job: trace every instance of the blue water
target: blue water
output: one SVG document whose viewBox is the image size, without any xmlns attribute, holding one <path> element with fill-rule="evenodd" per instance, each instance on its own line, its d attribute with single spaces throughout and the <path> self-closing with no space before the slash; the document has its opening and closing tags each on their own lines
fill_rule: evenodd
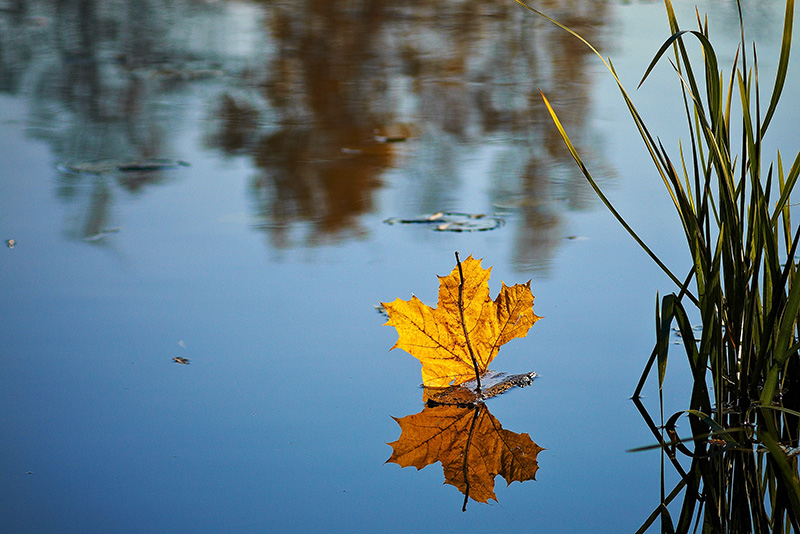
<svg viewBox="0 0 800 534">
<path fill-rule="evenodd" d="M 655 297 L 673 287 L 598 202 L 570 162 L 537 98 L 540 86 L 553 98 L 602 185 L 637 229 L 683 275 L 687 266 L 676 219 L 607 75 L 577 44 L 515 5 L 373 5 L 373 10 L 340 4 L 132 2 L 88 4 L 96 18 L 81 22 L 76 1 L 59 15 L 48 2 L 2 4 L 0 40 L 0 238 L 16 242 L 0 250 L 0 528 L 4 532 L 378 532 L 441 531 L 634 532 L 659 502 L 659 458 L 657 452 L 626 453 L 653 440 L 629 399 L 652 347 Z M 419 362 L 393 346 L 397 335 L 375 308 L 380 303 L 414 295 L 435 305 L 438 279 L 454 268 L 454 251 L 492 266 L 491 290 L 530 279 L 539 320 L 526 338 L 506 344 L 491 367 L 508 373 L 538 372 L 534 385 L 489 400 L 488 408 L 507 430 L 527 434 L 542 448 L 535 482 L 496 484 L 497 504 L 470 502 L 462 513 L 462 494 L 444 482 L 440 464 L 418 470 L 385 463 L 401 431 L 393 419 L 423 410 Z M 548 11 L 585 29 L 612 57 L 631 91 L 667 31 L 659 3 L 587 4 Z M 421 217 L 442 210 L 489 214 L 504 220 L 502 228 L 483 232 L 437 232 L 427 225 L 387 225 L 384 219 Z M 681 132 L 666 104 L 677 87 L 666 65 L 637 95 L 656 130 L 670 141 Z M 155 172 L 66 174 L 57 169 L 65 162 L 167 158 L 191 164 Z M 763 41 L 763 70 L 773 67 L 782 6 L 760 3 L 751 19 L 753 37 Z M 737 37 L 734 5 L 705 5 L 727 51 Z M 685 369 L 676 360 L 665 402 L 675 410 L 685 407 Z M 776 128 L 776 144 L 791 150 L 796 143 L 791 107 Z M 689 25 L 693 6 L 680 3 L 680 15 Z"/>
</svg>

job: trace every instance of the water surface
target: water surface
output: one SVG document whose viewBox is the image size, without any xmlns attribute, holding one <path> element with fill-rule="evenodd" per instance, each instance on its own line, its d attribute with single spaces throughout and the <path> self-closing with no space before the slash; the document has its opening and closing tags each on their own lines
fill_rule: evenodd
<svg viewBox="0 0 800 534">
<path fill-rule="evenodd" d="M 658 503 L 658 454 L 624 452 L 653 440 L 628 399 L 652 347 L 655 293 L 673 288 L 602 208 L 570 160 L 542 107 L 538 90 L 547 92 L 598 178 L 621 209 L 679 272 L 685 264 L 678 226 L 608 76 L 580 44 L 514 4 L 343 2 L 138 2 L 4 2 L 0 18 L 0 238 L 16 242 L 0 251 L 0 444 L 0 513 L 9 532 L 452 531 L 513 528 L 545 532 L 623 532 L 636 530 Z M 401 431 L 394 419 L 423 411 L 419 362 L 401 351 L 388 351 L 397 338 L 375 306 L 413 293 L 430 305 L 436 304 L 437 276 L 451 272 L 455 250 L 493 266 L 491 288 L 531 280 L 539 320 L 527 337 L 504 346 L 492 368 L 511 373 L 538 372 L 534 385 L 490 400 L 486 408 L 505 430 L 529 436 L 541 448 L 535 480 L 508 486 L 496 479 L 497 504 L 467 503 L 445 480 L 439 463 L 419 471 L 385 463 Z M 659 3 L 550 2 L 541 8 L 578 29 L 613 59 L 631 90 L 668 31 Z M 677 87 L 666 66 L 637 94 L 655 128 L 670 142 L 678 133 L 666 104 Z M 389 218 L 416 219 L 442 211 L 485 215 L 503 223 L 489 232 L 436 231 L 436 224 L 384 224 Z M 769 70 L 780 30 L 781 5 L 745 6 L 752 39 L 764 40 L 763 71 Z M 732 59 L 737 28 L 733 3 L 704 7 Z M 775 130 L 783 148 L 796 144 L 791 109 Z M 668 393 L 667 405 L 683 408 L 680 386 Z M 692 5 L 680 3 L 682 21 L 691 22 Z"/>
</svg>

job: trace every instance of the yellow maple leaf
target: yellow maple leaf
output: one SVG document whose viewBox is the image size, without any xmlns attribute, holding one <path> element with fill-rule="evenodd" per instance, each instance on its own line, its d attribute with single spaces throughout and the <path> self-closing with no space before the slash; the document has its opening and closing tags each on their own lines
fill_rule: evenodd
<svg viewBox="0 0 800 534">
<path fill-rule="evenodd" d="M 540 318 L 534 314 L 532 309 L 534 298 L 530 289 L 530 282 L 509 287 L 504 284 L 496 299 L 491 301 L 488 282 L 492 268 L 482 269 L 480 260 L 469 257 L 461 263 L 456 253 L 457 265 L 448 276 L 439 277 L 439 295 L 437 307 L 432 309 L 414 296 L 407 301 L 398 298 L 391 303 L 382 303 L 390 318 L 386 325 L 394 326 L 399 334 L 398 340 L 392 348 L 401 348 L 422 362 L 423 385 L 430 387 L 445 387 L 462 383 L 482 375 L 497 354 L 501 346 L 514 338 L 526 336 L 529 329 Z"/>
</svg>

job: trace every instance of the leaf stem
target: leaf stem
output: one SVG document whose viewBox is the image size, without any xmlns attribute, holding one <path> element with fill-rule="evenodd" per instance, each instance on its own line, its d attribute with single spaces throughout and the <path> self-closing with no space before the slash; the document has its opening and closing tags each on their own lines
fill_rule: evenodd
<svg viewBox="0 0 800 534">
<path fill-rule="evenodd" d="M 465 321 L 463 297 L 464 277 L 461 263 L 459 258 L 458 251 L 456 251 L 455 255 L 459 272 L 460 280 L 458 291 L 458 304 L 462 328 L 465 337 L 467 348 L 473 364 L 476 378 L 476 391 L 480 396 L 481 388 L 480 374 L 477 360 L 474 353 L 470 340 L 467 328 Z"/>
</svg>

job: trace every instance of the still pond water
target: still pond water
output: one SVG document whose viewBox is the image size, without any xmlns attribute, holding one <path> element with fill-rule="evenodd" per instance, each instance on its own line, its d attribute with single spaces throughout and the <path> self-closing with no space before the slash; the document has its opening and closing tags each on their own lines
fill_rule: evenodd
<svg viewBox="0 0 800 534">
<path fill-rule="evenodd" d="M 577 42 L 511 2 L 246 2 L 0 1 L 0 238 L 14 242 L 0 250 L 0 527 L 3 532 L 430 532 L 434 531 L 633 532 L 659 502 L 659 455 L 625 451 L 653 441 L 629 398 L 652 346 L 655 295 L 673 288 L 600 205 L 573 166 L 540 103 L 538 89 L 546 90 L 599 179 L 619 208 L 679 273 L 686 268 L 678 227 L 607 73 Z M 435 306 L 438 278 L 454 267 L 454 251 L 492 266 L 491 291 L 530 279 L 539 320 L 527 337 L 506 344 L 491 367 L 508 373 L 538 372 L 535 383 L 487 401 L 493 420 L 511 433 L 526 434 L 541 448 L 535 480 L 495 485 L 497 502 L 466 504 L 437 463 L 419 471 L 386 462 L 401 431 L 395 419 L 423 411 L 419 362 L 401 350 L 388 351 L 398 337 L 376 306 L 412 294 Z M 573 1 L 542 4 L 542 9 L 576 28 L 611 56 L 630 91 L 668 32 L 661 3 Z M 654 130 L 670 143 L 678 137 L 675 78 L 665 66 L 635 95 Z M 744 2 L 750 40 L 759 40 L 762 74 L 774 69 L 782 11 L 780 3 Z M 734 2 L 705 3 L 723 60 L 731 61 L 738 33 Z M 797 145 L 796 73 L 792 69 L 783 124 L 775 124 L 776 143 L 790 151 Z M 439 212 L 486 215 L 482 220 L 459 215 L 451 224 L 386 224 L 386 219 L 419 219 Z M 679 362 L 665 400 L 673 412 L 686 406 Z M 692 21 L 693 4 L 677 4 L 684 26 Z"/>
</svg>

